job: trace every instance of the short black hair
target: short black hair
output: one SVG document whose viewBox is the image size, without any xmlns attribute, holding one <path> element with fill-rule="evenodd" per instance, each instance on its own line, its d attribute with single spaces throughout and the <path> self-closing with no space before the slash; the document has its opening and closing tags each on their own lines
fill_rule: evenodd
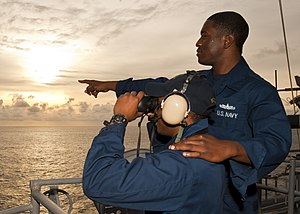
<svg viewBox="0 0 300 214">
<path fill-rule="evenodd" d="M 248 24 L 244 18 L 239 14 L 235 12 L 231 11 L 225 11 L 223 12 L 219 12 L 214 14 L 210 16 L 207 20 L 213 21 L 217 29 L 223 31 L 223 33 L 225 33 L 233 35 L 235 39 L 236 45 L 239 49 L 241 54 L 242 52 L 243 46 L 248 36 L 249 32 L 249 28 Z"/>
</svg>

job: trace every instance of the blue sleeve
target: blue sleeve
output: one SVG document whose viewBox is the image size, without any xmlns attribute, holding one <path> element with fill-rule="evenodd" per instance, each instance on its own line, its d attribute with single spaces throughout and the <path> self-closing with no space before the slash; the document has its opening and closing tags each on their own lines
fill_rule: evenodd
<svg viewBox="0 0 300 214">
<path fill-rule="evenodd" d="M 92 200 L 118 207 L 124 207 L 133 209 L 164 210 L 174 210 L 181 206 L 192 184 L 192 174 L 188 169 L 187 163 L 179 152 L 175 155 L 170 156 L 169 154 L 144 158 L 135 158 L 131 164 L 123 157 L 124 149 L 122 145 L 125 127 L 121 124 L 115 124 L 115 125 L 103 128 L 98 136 L 96 136 L 88 153 L 85 164 L 83 174 L 83 189 L 85 194 Z M 179 165 L 172 163 L 177 161 L 182 159 L 180 168 L 172 167 Z"/>
<path fill-rule="evenodd" d="M 126 80 L 117 81 L 116 92 L 117 97 L 126 92 L 137 91 L 137 92 L 142 91 L 146 90 L 145 89 L 146 84 L 150 82 L 164 82 L 168 80 L 168 79 L 164 77 L 160 77 L 155 79 L 151 78 L 141 79 L 137 80 L 133 80 L 133 78 L 126 79 Z"/>
<path fill-rule="evenodd" d="M 246 194 L 247 186 L 257 182 L 273 170 L 282 163 L 288 154 L 291 146 L 292 141 L 291 128 L 281 101 L 277 92 L 273 87 L 269 86 L 270 87 L 256 85 L 254 90 L 249 90 L 248 98 L 250 99 L 249 103 L 251 107 L 250 109 L 248 122 L 252 130 L 253 138 L 239 141 L 245 149 L 252 163 L 252 166 L 243 165 L 233 160 L 230 160 L 231 170 L 231 177 L 236 188 L 244 195 Z"/>
<path fill-rule="evenodd" d="M 122 144 L 125 128 L 123 124 L 115 124 L 102 129 L 99 135 L 95 137 L 86 159 L 83 174 L 83 191 L 91 200 L 117 207 L 122 207 L 141 210 L 166 211 L 171 211 L 183 206 L 191 192 L 196 190 L 197 194 L 204 194 L 196 200 L 204 201 L 212 199 L 206 198 L 207 194 L 216 194 L 220 195 L 219 191 L 211 190 L 206 192 L 204 187 L 221 189 L 224 182 L 221 178 L 223 174 L 220 165 L 214 164 L 198 159 L 188 159 L 182 156 L 180 152 L 168 150 L 157 154 L 153 154 L 145 158 L 139 157 L 135 159 L 130 163 L 123 157 L 124 152 L 124 148 Z M 216 197 L 216 203 L 220 203 L 223 197 L 219 197 L 219 201 Z M 212 175 L 210 180 L 206 176 L 206 174 Z M 212 185 L 208 185 L 207 182 L 212 182 Z M 197 175 L 195 175 L 195 169 L 197 169 Z M 199 185 L 204 186 L 200 190 Z M 191 166 L 190 161 L 195 163 Z"/>
<path fill-rule="evenodd" d="M 168 80 L 168 78 L 164 77 L 160 77 L 156 78 L 147 78 L 143 79 L 133 80 L 133 78 L 130 78 L 123 80 L 118 81 L 117 84 L 116 89 L 116 93 L 117 97 L 126 92 L 137 91 L 135 92 L 144 91 L 145 89 L 145 87 L 147 83 L 152 82 L 164 82 Z M 208 70 L 204 71 L 199 71 L 197 72 L 202 72 L 205 76 L 210 71 Z"/>
</svg>

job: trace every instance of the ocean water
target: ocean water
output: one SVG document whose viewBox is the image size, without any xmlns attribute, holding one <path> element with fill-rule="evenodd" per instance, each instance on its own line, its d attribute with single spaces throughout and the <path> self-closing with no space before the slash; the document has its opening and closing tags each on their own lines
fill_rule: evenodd
<svg viewBox="0 0 300 214">
<path fill-rule="evenodd" d="M 81 177 L 85 157 L 93 139 L 98 133 L 101 128 L 93 126 L 79 126 L 51 127 L 47 126 L 37 127 L 30 126 L 26 127 L 10 127 L 0 126 L 0 211 L 13 207 L 22 205 L 26 205 L 30 203 L 30 194 L 29 181 L 39 179 L 70 178 L 74 178 Z M 84 196 L 80 185 L 64 185 L 58 187 L 67 191 L 72 197 L 74 203 L 72 213 L 97 213 L 97 212 L 92 202 Z M 125 146 L 127 150 L 136 148 L 138 137 L 138 128 L 134 126 L 128 126 L 125 139 Z M 149 149 L 149 140 L 144 126 L 142 132 L 142 148 Z M 294 140 L 293 149 L 299 148 L 299 139 L 295 131 L 293 136 Z M 67 211 L 68 205 L 66 198 L 60 197 L 63 209 Z M 48 213 L 45 208 L 41 206 L 41 213 Z M 48 190 L 50 188 L 44 187 L 41 192 Z M 279 170 L 281 171 L 285 168 L 282 166 Z"/>
<path fill-rule="evenodd" d="M 26 205 L 30 203 L 30 194 L 29 181 L 39 179 L 70 178 L 74 178 L 81 177 L 85 158 L 93 138 L 99 133 L 99 127 L 86 126 L 82 127 L 77 126 L 57 127 L 50 127 L 46 126 L 40 127 L 34 127 L 30 126 L 26 127 L 10 127 L 0 126 L 0 211 L 13 207 L 22 205 Z M 97 213 L 92 202 L 84 196 L 81 189 L 81 185 L 66 185 L 58 187 L 67 191 L 72 197 L 74 203 L 72 213 Z M 126 150 L 136 148 L 138 137 L 138 128 L 129 126 L 128 125 L 125 140 L 125 144 Z M 143 126 L 142 133 L 142 148 L 149 148 L 149 142 L 145 128 Z M 62 196 L 61 202 L 63 208 L 67 211 L 68 207 L 67 200 Z M 40 213 L 48 213 L 43 206 Z M 50 188 L 46 187 L 41 192 L 48 190 Z"/>
</svg>

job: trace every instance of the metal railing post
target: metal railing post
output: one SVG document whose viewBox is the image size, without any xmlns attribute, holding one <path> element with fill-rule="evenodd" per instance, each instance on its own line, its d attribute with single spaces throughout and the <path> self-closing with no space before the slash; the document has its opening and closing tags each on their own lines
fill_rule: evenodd
<svg viewBox="0 0 300 214">
<path fill-rule="evenodd" d="M 60 202 L 58 194 L 58 186 L 50 186 L 49 196 L 48 196 L 53 202 L 59 206 L 60 206 Z M 47 213 L 52 214 L 50 211 Z"/>
<path fill-rule="evenodd" d="M 294 214 L 294 206 L 295 186 L 295 176 L 296 164 L 296 160 L 291 158 L 290 165 L 289 180 L 288 203 L 288 214 Z"/>
<path fill-rule="evenodd" d="M 33 197 L 33 190 L 36 189 L 35 184 L 33 181 L 30 181 L 31 198 L 31 203 L 32 207 L 31 214 L 39 214 L 40 212 L 40 205 L 37 200 Z"/>
</svg>

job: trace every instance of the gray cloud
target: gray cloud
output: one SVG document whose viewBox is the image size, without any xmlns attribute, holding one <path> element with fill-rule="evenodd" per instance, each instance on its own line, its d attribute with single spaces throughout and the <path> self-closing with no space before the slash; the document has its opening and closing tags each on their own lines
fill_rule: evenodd
<svg viewBox="0 0 300 214">
<path fill-rule="evenodd" d="M 89 106 L 90 105 L 85 102 L 80 102 L 79 105 L 79 111 L 82 113 L 86 112 L 88 110 Z"/>
<path fill-rule="evenodd" d="M 260 51 L 258 53 L 254 54 L 254 57 L 260 58 L 273 56 L 274 55 L 284 54 L 285 52 L 285 48 L 283 42 L 276 42 L 276 44 L 275 44 L 273 49 L 268 48 L 264 48 L 260 49 Z"/>
<path fill-rule="evenodd" d="M 149 2 L 142 4 L 136 4 L 128 6 L 126 4 L 116 3 L 121 7 L 109 7 L 110 3 L 103 5 L 99 2 L 93 1 L 78 1 L 77 3 L 69 1 L 59 2 L 61 3 L 56 5 L 49 2 L 26 3 L 17 0 L 13 1 L 7 1 L 0 3 L 0 7 L 3 12 L 0 16 L 0 30 L 6 33 L 0 39 L 0 47 L 11 48 L 21 50 L 27 50 L 23 45 L 26 41 L 34 44 L 43 45 L 64 45 L 79 38 L 88 37 L 90 40 L 93 36 L 95 44 L 100 45 L 106 44 L 110 39 L 115 37 L 124 32 L 127 28 L 135 26 L 150 19 L 155 15 L 162 13 L 166 10 L 169 3 L 168 1 L 162 1 L 158 3 Z M 44 37 L 48 32 L 54 35 L 51 39 Z"/>
<path fill-rule="evenodd" d="M 69 98 L 68 102 L 66 103 L 69 104 L 75 100 L 75 98 Z"/>
<path fill-rule="evenodd" d="M 39 104 L 38 103 L 34 104 L 34 105 L 29 107 L 28 110 L 30 113 L 34 113 L 39 112 L 42 110 L 39 108 Z"/>
<path fill-rule="evenodd" d="M 78 9 L 59 9 L 52 6 L 50 7 L 38 4 L 28 3 L 24 3 L 20 1 L 8 1 L 0 4 L 3 12 L 1 16 L 2 24 L 0 20 L 0 30 L 5 30 L 6 34 L 1 40 L 1 45 L 5 47 L 13 48 L 23 50 L 22 44 L 27 41 L 33 44 L 48 44 L 65 44 L 70 39 L 75 37 L 70 37 L 74 31 L 70 31 L 68 27 L 69 20 L 76 20 L 74 16 L 80 11 L 85 11 Z M 50 33 L 57 35 L 56 39 L 48 39 L 43 35 L 46 33 Z M 62 25 L 66 25 L 62 30 L 58 30 Z"/>
<path fill-rule="evenodd" d="M 106 103 L 108 104 L 102 104 L 104 105 L 97 104 L 92 107 L 92 111 L 95 113 L 99 113 L 110 114 L 112 113 L 112 104 Z"/>
<path fill-rule="evenodd" d="M 30 102 L 33 98 L 33 96 L 25 96 L 21 94 L 12 94 L 11 104 L 8 104 L 3 101 L 3 99 L 0 99 L 0 120 L 37 120 L 41 121 L 52 120 L 66 120 L 70 121 L 85 120 L 97 120 L 102 121 L 110 117 L 112 113 L 113 104 L 108 103 L 101 105 L 97 104 L 93 105 L 89 103 L 80 101 L 78 102 L 73 98 L 68 98 L 65 104 L 57 105 L 50 105 L 49 103 L 41 102 L 36 102 L 30 105 Z"/>
<path fill-rule="evenodd" d="M 24 95 L 16 94 L 11 95 L 13 96 L 12 101 L 13 104 L 11 105 L 14 107 L 21 108 L 25 108 L 31 106 L 24 100 L 26 99 L 22 96 Z"/>
</svg>

